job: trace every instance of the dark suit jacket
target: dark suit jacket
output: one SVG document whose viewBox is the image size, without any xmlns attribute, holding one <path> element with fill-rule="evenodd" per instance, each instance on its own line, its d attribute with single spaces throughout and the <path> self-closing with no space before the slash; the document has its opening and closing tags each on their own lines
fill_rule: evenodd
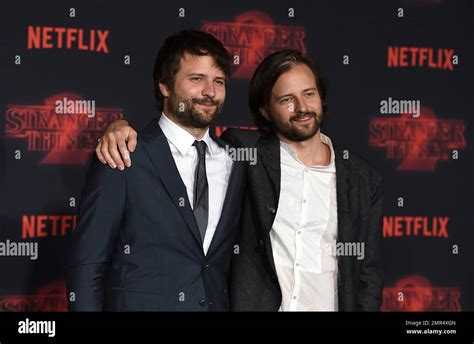
<svg viewBox="0 0 474 344">
<path fill-rule="evenodd" d="M 207 255 L 204 255 L 199 230 L 189 203 L 186 190 L 173 159 L 167 140 L 158 124 L 157 117 L 140 134 L 137 147 L 132 156 L 133 166 L 122 172 L 101 164 L 94 155 L 83 192 L 70 260 L 68 284 L 70 311 L 81 311 L 121 310 L 128 311 L 228 311 L 228 284 L 230 263 L 237 227 L 245 174 L 243 163 L 234 162 L 220 220 Z M 212 137 L 220 146 L 227 145 L 221 139 Z"/>
<path fill-rule="evenodd" d="M 276 274 L 269 234 L 278 208 L 281 172 L 280 165 L 280 147 L 278 138 L 274 135 L 264 136 L 255 131 L 229 129 L 221 137 L 238 147 L 257 147 L 257 165 L 247 165 L 247 181 L 242 208 L 240 229 L 237 240 L 240 250 L 240 255 L 234 255 L 231 268 L 231 310 L 240 311 L 277 311 L 281 304 L 281 292 Z M 338 242 L 365 242 L 365 259 L 359 260 L 353 256 L 338 257 L 338 303 L 340 311 L 376 311 L 380 309 L 383 284 L 382 258 L 381 254 L 382 238 L 382 208 L 383 188 L 381 176 L 365 162 L 350 152 L 349 159 L 344 159 L 341 151 L 335 151 L 338 216 Z"/>
</svg>

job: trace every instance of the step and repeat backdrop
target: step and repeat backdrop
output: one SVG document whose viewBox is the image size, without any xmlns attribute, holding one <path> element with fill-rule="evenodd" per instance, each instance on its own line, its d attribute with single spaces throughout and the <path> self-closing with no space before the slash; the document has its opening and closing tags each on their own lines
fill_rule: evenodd
<svg viewBox="0 0 474 344">
<path fill-rule="evenodd" d="M 379 170 L 385 177 L 385 206 L 383 223 L 385 282 L 382 311 L 474 311 L 474 225 L 472 130 L 474 102 L 473 43 L 473 1 L 422 0 L 376 1 L 182 1 L 178 2 L 140 1 L 122 3 L 111 1 L 5 2 L 1 5 L 0 180 L 1 191 L 0 254 L 0 311 L 66 311 L 65 277 L 69 250 L 85 175 L 95 144 L 106 126 L 115 119 L 126 118 L 139 130 L 156 114 L 152 72 L 156 53 L 167 36 L 183 29 L 198 29 L 213 34 L 224 44 L 233 57 L 234 64 L 224 109 L 212 130 L 219 134 L 228 127 L 255 128 L 247 104 L 249 79 L 261 60 L 274 51 L 286 48 L 301 50 L 319 62 L 328 81 L 328 115 L 323 130 L 337 146 L 361 155 Z"/>
</svg>

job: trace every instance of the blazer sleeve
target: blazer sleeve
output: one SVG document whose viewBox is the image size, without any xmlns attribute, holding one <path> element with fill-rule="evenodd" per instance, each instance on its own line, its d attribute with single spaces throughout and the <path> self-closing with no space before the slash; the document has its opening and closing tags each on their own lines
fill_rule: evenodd
<svg viewBox="0 0 474 344">
<path fill-rule="evenodd" d="M 68 278 L 68 305 L 70 311 L 102 311 L 103 307 L 105 278 L 107 269 L 118 234 L 120 230 L 126 202 L 126 172 L 112 169 L 107 165 L 103 165 L 94 154 L 87 175 L 78 213 L 77 225 L 73 235 L 72 244 L 72 249 L 69 261 Z"/>
<path fill-rule="evenodd" d="M 369 217 L 369 230 L 365 250 L 365 258 L 362 264 L 361 270 L 359 291 L 358 306 L 359 310 L 366 311 L 379 311 L 382 303 L 383 283 L 384 276 L 383 269 L 382 242 L 383 212 L 383 179 L 375 170 L 371 170 L 371 203 Z"/>
</svg>

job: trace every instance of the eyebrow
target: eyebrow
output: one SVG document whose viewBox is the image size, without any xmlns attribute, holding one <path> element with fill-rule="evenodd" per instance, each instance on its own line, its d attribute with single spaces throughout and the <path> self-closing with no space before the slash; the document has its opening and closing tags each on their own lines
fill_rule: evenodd
<svg viewBox="0 0 474 344">
<path fill-rule="evenodd" d="M 277 100 L 279 100 L 286 97 L 291 96 L 293 95 L 291 94 L 287 94 L 277 97 Z M 313 88 L 308 88 L 302 91 L 303 92 L 305 92 L 313 90 L 317 91 L 317 88 L 315 87 L 311 87 Z"/>
<path fill-rule="evenodd" d="M 190 73 L 189 72 L 188 77 L 190 76 L 194 76 L 207 77 L 207 75 L 200 73 Z M 226 80 L 225 76 L 218 76 L 214 78 L 217 79 L 221 79 L 225 81 Z"/>
<path fill-rule="evenodd" d="M 188 76 L 199 76 L 203 77 L 207 75 L 200 73 L 189 73 Z"/>
</svg>

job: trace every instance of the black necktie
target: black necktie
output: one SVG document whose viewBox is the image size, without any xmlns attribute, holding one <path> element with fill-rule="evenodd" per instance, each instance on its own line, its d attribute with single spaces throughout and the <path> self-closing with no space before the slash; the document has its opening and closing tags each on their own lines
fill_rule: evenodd
<svg viewBox="0 0 474 344">
<path fill-rule="evenodd" d="M 202 240 L 204 240 L 206 230 L 208 223 L 208 209 L 209 205 L 208 184 L 207 180 L 205 159 L 206 147 L 206 143 L 203 141 L 195 141 L 192 145 L 196 147 L 198 154 L 198 163 L 195 170 L 194 191 L 193 210 L 196 221 L 197 222 Z"/>
</svg>

